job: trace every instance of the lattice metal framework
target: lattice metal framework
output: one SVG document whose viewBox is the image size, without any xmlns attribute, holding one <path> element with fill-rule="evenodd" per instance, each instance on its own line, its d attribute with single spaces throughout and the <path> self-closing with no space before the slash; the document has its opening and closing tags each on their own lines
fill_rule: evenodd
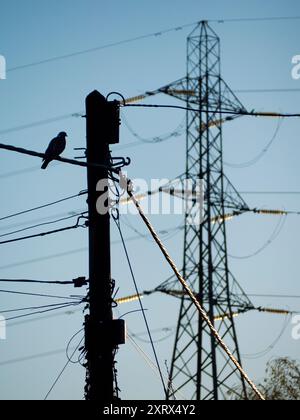
<svg viewBox="0 0 300 420">
<path fill-rule="evenodd" d="M 226 211 L 248 209 L 247 205 L 224 174 L 223 165 L 222 124 L 230 118 L 221 112 L 246 110 L 221 77 L 220 72 L 220 45 L 219 38 L 206 22 L 201 22 L 188 37 L 187 66 L 187 76 L 160 91 L 185 101 L 188 107 L 194 107 L 199 112 L 187 111 L 186 160 L 186 179 L 203 179 L 205 194 L 203 222 L 199 225 L 191 223 L 190 213 L 194 211 L 193 206 L 187 211 L 184 240 L 184 254 L 183 275 L 197 295 L 224 340 L 232 351 L 237 360 L 241 363 L 234 317 L 235 313 L 244 312 L 254 307 L 229 271 L 227 256 L 226 229 Z M 218 346 L 210 330 L 202 320 L 193 304 L 181 293 L 181 303 L 170 372 L 170 383 L 167 397 L 172 400 L 180 390 L 188 399 L 204 400 L 211 399 L 215 400 L 228 398 L 228 391 L 237 386 L 246 398 L 246 390 L 244 382 L 236 368 L 228 360 Z M 175 282 L 170 281 L 160 286 L 162 291 L 172 294 L 176 288 Z"/>
</svg>

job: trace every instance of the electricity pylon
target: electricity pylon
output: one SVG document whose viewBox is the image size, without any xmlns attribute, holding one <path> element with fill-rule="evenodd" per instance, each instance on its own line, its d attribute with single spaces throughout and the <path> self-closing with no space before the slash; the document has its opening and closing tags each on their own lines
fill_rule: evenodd
<svg viewBox="0 0 300 420">
<path fill-rule="evenodd" d="M 186 179 L 202 179 L 204 183 L 204 216 L 201 224 L 193 224 L 191 217 L 195 211 L 192 205 L 186 212 L 184 243 L 184 254 L 183 275 L 203 305 L 213 323 L 237 360 L 241 362 L 234 317 L 238 313 L 252 309 L 253 305 L 229 271 L 227 253 L 226 230 L 226 219 L 236 211 L 246 210 L 248 206 L 223 173 L 223 155 L 222 126 L 226 121 L 237 118 L 223 113 L 245 111 L 243 106 L 220 76 L 220 45 L 219 38 L 206 22 L 200 22 L 188 38 L 187 65 L 187 76 L 159 91 L 185 101 L 188 108 L 197 109 L 187 111 L 186 157 Z M 228 398 L 228 392 L 235 387 L 246 398 L 246 388 L 243 378 L 219 348 L 211 331 L 201 318 L 193 303 L 177 288 L 177 295 L 182 296 L 171 365 L 168 398 L 173 398 L 181 393 L 189 399 L 203 400 L 210 399 L 216 400 Z M 169 281 L 159 287 L 164 292 L 176 295 L 175 282 Z"/>
</svg>

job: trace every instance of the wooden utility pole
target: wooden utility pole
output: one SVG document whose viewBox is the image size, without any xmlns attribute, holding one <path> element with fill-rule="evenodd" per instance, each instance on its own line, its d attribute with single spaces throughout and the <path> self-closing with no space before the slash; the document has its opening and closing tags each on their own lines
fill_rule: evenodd
<svg viewBox="0 0 300 420">
<path fill-rule="evenodd" d="M 89 225 L 89 312 L 85 319 L 85 327 L 87 362 L 86 400 L 99 401 L 112 401 L 114 397 L 114 354 L 117 344 L 114 335 L 114 324 L 112 312 L 112 294 L 111 271 L 110 242 L 110 218 L 108 206 L 108 182 L 110 159 L 109 145 L 118 142 L 119 120 L 119 108 L 117 102 L 108 102 L 97 90 L 88 95 L 86 99 L 87 161 Z M 97 201 L 103 204 L 102 208 L 97 210 Z M 89 164 L 105 165 L 103 167 L 89 166 Z"/>
</svg>

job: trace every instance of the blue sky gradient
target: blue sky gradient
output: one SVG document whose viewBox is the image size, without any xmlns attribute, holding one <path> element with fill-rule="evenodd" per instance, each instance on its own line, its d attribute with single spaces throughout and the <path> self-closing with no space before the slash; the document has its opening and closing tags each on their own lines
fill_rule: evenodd
<svg viewBox="0 0 300 420">
<path fill-rule="evenodd" d="M 126 97 L 153 90 L 186 75 L 186 38 L 192 27 L 38 66 L 12 70 L 20 65 L 116 42 L 206 19 L 217 19 L 300 15 L 300 5 L 295 0 L 272 0 L 246 2 L 234 1 L 171 0 L 144 2 L 134 0 L 106 2 L 100 0 L 0 1 L 0 53 L 7 59 L 7 80 L 0 80 L 0 142 L 42 151 L 59 131 L 67 131 L 69 138 L 65 156 L 71 158 L 78 154 L 72 148 L 85 146 L 85 120 L 78 117 L 4 134 L 3 130 L 41 120 L 84 111 L 85 96 L 96 88 L 104 94 L 118 90 Z M 285 88 L 300 89 L 300 80 L 292 80 L 292 56 L 299 54 L 299 20 L 298 21 L 213 23 L 212 27 L 221 38 L 223 78 L 233 90 Z M 43 399 L 65 362 L 65 353 L 1 366 L 2 361 L 65 348 L 69 340 L 82 326 L 82 312 L 76 312 L 15 326 L 8 324 L 6 341 L 0 340 L 0 399 Z M 76 193 L 87 187 L 84 169 L 55 163 L 43 172 L 39 170 L 40 160 L 0 150 L 0 169 L 1 217 Z M 87 230 L 82 229 L 55 236 L 0 246 L 0 278 L 28 278 L 46 280 L 68 280 L 87 275 Z M 300 216 L 289 216 L 277 239 L 258 255 L 248 259 L 229 258 L 231 270 L 244 289 L 249 293 L 300 295 L 298 260 Z M 284 121 L 271 148 L 257 164 L 243 169 L 226 168 L 227 175 L 239 191 L 299 191 L 299 119 Z M 255 381 L 263 377 L 266 362 L 277 355 L 298 358 L 300 342 L 292 339 L 292 325 L 289 321 L 280 340 L 264 357 L 255 358 L 255 354 L 265 349 L 279 336 L 285 322 L 285 317 L 265 314 L 249 313 L 237 319 L 239 340 L 246 370 Z M 128 170 L 131 178 L 174 178 L 185 171 L 185 134 L 156 145 L 143 144 L 122 150 L 122 146 L 137 141 L 122 123 L 120 145 L 112 147 L 115 155 L 131 156 L 132 163 Z M 229 123 L 224 129 L 224 158 L 226 162 L 237 163 L 247 162 L 260 153 L 273 136 L 277 126 L 276 120 L 245 118 Z M 118 352 L 119 385 L 122 399 L 163 399 L 163 393 L 159 380 L 128 341 Z M 245 256 L 254 253 L 268 241 L 278 222 L 275 217 L 247 215 L 228 222 L 228 246 L 230 255 Z M 149 290 L 168 277 L 170 272 L 157 248 L 150 240 L 128 241 L 128 248 L 140 289 Z M 173 131 L 183 120 L 185 111 L 171 110 L 127 109 L 122 111 L 129 123 L 141 136 L 149 138 Z M 299 92 L 239 93 L 239 98 L 248 110 L 299 112 Z M 176 326 L 179 305 L 177 300 L 166 296 L 154 295 L 143 299 L 151 329 Z M 0 222 L 0 234 L 15 230 L 14 225 L 85 209 L 85 198 L 81 197 L 31 214 Z M 79 365 L 70 365 L 49 397 L 55 399 L 83 399 L 84 369 Z M 250 206 L 300 211 L 300 194 L 252 194 L 243 196 Z M 135 293 L 120 243 L 112 246 L 112 266 L 120 296 Z M 58 300 L 0 293 L 0 312 L 10 309 L 56 303 Z M 0 289 L 68 296 L 84 294 L 84 290 L 74 289 L 70 286 L 0 285 Z M 256 305 L 300 310 L 300 301 L 295 299 L 252 298 Z M 166 243 L 178 266 L 182 265 L 183 236 L 180 232 Z M 170 361 L 173 345 L 173 334 L 156 345 L 165 375 L 164 360 Z M 158 230 L 177 226 L 184 220 L 177 216 L 152 216 L 152 220 Z M 129 330 L 136 333 L 146 331 L 141 315 L 134 312 L 126 317 Z M 147 103 L 178 103 L 167 97 L 148 98 Z M 28 263 L 24 262 L 74 250 L 70 255 Z M 146 233 L 143 224 L 132 215 L 127 218 L 140 232 Z M 119 308 L 120 314 L 137 309 L 137 302 Z M 149 344 L 139 342 L 142 347 L 153 360 Z M 124 225 L 124 237 L 135 236 L 134 232 Z M 154 333 L 155 340 L 168 336 L 168 332 Z M 118 240 L 118 234 L 112 225 L 112 240 Z M 72 222 L 66 221 L 57 226 L 65 226 Z"/>
</svg>

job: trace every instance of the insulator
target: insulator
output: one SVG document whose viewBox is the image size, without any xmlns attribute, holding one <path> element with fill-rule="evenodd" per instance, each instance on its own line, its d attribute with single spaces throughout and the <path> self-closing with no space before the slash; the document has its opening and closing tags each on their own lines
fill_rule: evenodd
<svg viewBox="0 0 300 420">
<path fill-rule="evenodd" d="M 139 95 L 137 96 L 133 96 L 135 97 L 128 98 L 125 100 L 125 104 L 136 102 L 140 101 L 146 98 L 148 96 L 144 95 Z"/>
<path fill-rule="evenodd" d="M 149 196 L 149 193 L 145 194 L 139 194 L 135 195 L 135 199 L 138 201 L 140 201 L 144 199 L 148 194 Z M 131 202 L 131 198 L 129 197 L 125 197 L 123 198 L 118 202 L 121 204 L 126 204 L 130 202 Z"/>
<path fill-rule="evenodd" d="M 170 295 L 174 297 L 181 297 L 186 296 L 188 295 L 186 291 L 184 290 L 176 290 L 172 289 L 170 290 L 164 289 L 160 289 L 158 288 L 153 291 L 155 292 L 159 292 L 164 293 Z M 148 292 L 144 292 L 144 294 L 151 294 Z"/>
<path fill-rule="evenodd" d="M 141 298 L 143 298 L 143 295 L 141 294 L 137 295 L 133 295 L 121 298 L 115 299 L 115 302 L 119 304 L 122 304 L 131 302 L 139 300 Z"/>
<path fill-rule="evenodd" d="M 290 311 L 286 310 L 270 308 L 259 308 L 257 309 L 261 312 L 271 313 L 273 314 L 284 315 L 289 315 L 290 313 Z"/>
<path fill-rule="evenodd" d="M 222 222 L 227 221 L 233 219 L 236 214 L 232 214 L 233 213 L 229 214 L 225 214 L 224 216 L 218 216 L 211 218 L 211 223 L 224 223 Z"/>
<path fill-rule="evenodd" d="M 169 94 L 179 95 L 194 96 L 196 95 L 195 91 L 191 90 L 167 90 L 166 93 Z"/>
<path fill-rule="evenodd" d="M 255 213 L 259 214 L 272 215 L 285 215 L 289 214 L 285 211 L 281 210 L 266 210 L 263 209 L 259 210 L 255 210 Z"/>
<path fill-rule="evenodd" d="M 220 126 L 222 124 L 226 121 L 225 119 L 221 119 L 221 120 L 210 121 L 208 124 L 204 123 L 202 123 L 200 128 L 199 131 L 203 132 L 201 133 L 205 132 L 208 128 L 216 126 Z"/>
<path fill-rule="evenodd" d="M 214 317 L 214 321 L 221 321 L 225 319 L 228 319 L 232 317 L 233 318 L 238 316 L 241 314 L 238 312 L 233 312 L 232 315 L 228 313 L 226 313 L 222 315 L 216 316 Z"/>
</svg>

